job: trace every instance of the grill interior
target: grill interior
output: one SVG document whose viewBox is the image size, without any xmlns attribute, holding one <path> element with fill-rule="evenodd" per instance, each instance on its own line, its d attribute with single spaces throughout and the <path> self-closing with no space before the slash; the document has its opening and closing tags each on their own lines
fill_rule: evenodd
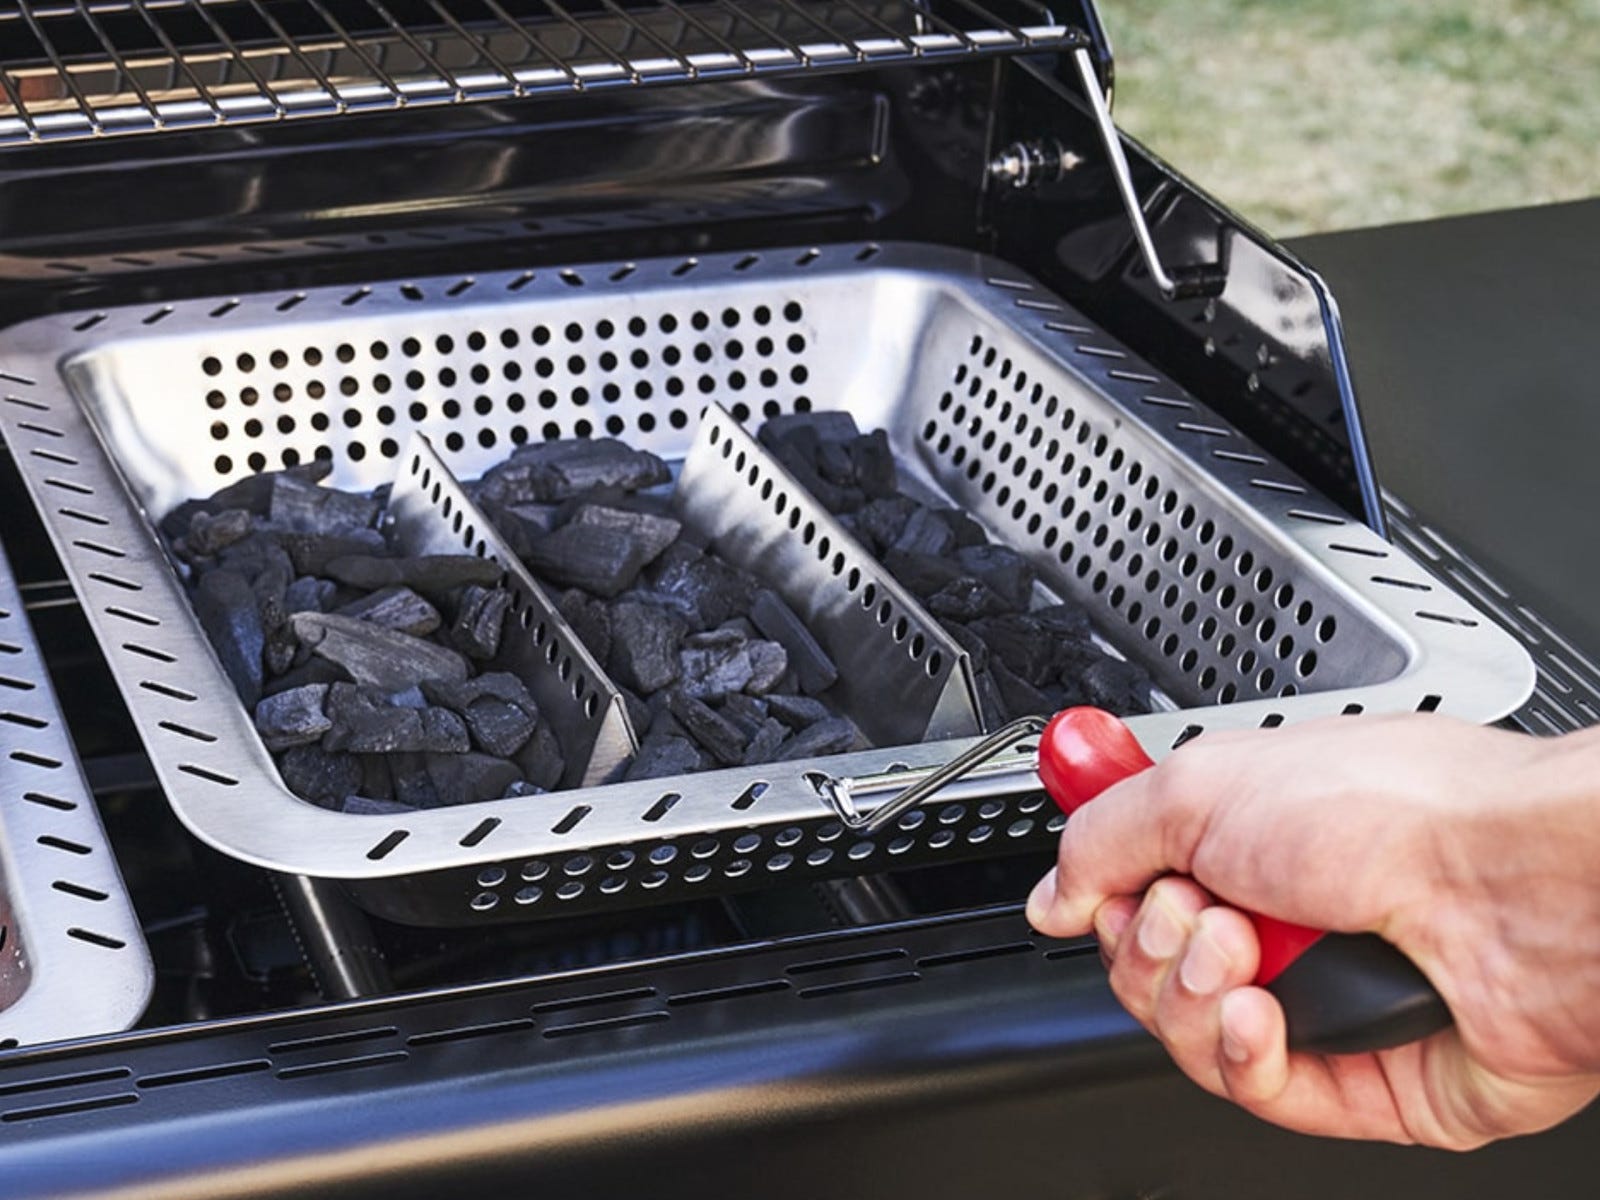
<svg viewBox="0 0 1600 1200">
<path fill-rule="evenodd" d="M 817 770 L 858 782 L 853 795 L 868 799 L 955 752 L 956 744 L 915 740 L 821 760 L 648 781 L 371 820 L 314 808 L 287 793 L 202 636 L 149 519 L 252 471 L 325 456 L 342 487 L 373 488 L 420 464 L 403 439 L 425 433 L 457 476 L 473 478 L 523 440 L 614 433 L 677 462 L 690 452 L 704 405 L 721 400 L 738 421 L 806 408 L 842 407 L 887 433 L 910 485 L 965 510 L 1033 561 L 1047 590 L 1086 605 L 1109 643 L 1148 665 L 1177 708 L 1134 723 L 1158 752 L 1200 729 L 1268 724 L 1339 712 L 1430 707 L 1488 720 L 1516 707 L 1531 680 L 1525 655 L 1412 561 L 1340 515 L 1178 387 L 1015 270 L 978 256 L 917 246 L 870 244 L 596 266 L 191 303 L 36 323 L 12 332 L 6 355 L 23 379 L 0 416 L 179 815 L 198 834 L 231 854 L 306 876 L 343 878 L 372 909 L 413 922 L 500 920 L 658 901 L 787 876 L 830 874 L 1045 844 L 1051 835 L 1025 755 L 1001 760 L 935 812 L 912 813 L 882 838 L 849 838 L 814 779 Z M 795 521 L 789 550 L 821 566 L 826 606 L 871 610 L 889 630 L 884 662 L 922 661 L 909 631 L 846 566 L 854 556 Z M 808 503 L 792 479 L 739 458 L 719 507 L 743 530 Z M 468 553 L 490 549 L 458 510 L 449 526 Z"/>
</svg>

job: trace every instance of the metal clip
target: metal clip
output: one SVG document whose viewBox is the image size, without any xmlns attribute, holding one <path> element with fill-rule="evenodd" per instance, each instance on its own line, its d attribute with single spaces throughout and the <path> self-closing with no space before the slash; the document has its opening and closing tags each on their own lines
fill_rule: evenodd
<svg viewBox="0 0 1600 1200">
<path fill-rule="evenodd" d="M 1219 296 L 1227 283 L 1226 266 L 1222 262 L 1179 267 L 1169 272 L 1161 262 L 1135 188 L 1120 137 L 1101 89 L 1092 58 L 1087 50 L 1074 50 L 1074 58 L 1086 97 L 1092 112 L 1139 249 L 1151 278 L 1167 299 L 1179 299 Z"/>
<path fill-rule="evenodd" d="M 863 833 L 876 833 L 907 811 L 1018 743 L 1042 733 L 1048 722 L 1044 717 L 1025 717 L 1012 722 L 894 795 L 891 799 L 865 814 L 858 809 L 852 790 L 852 780 L 833 777 L 820 772 L 809 773 L 807 778 L 848 829 Z"/>
</svg>

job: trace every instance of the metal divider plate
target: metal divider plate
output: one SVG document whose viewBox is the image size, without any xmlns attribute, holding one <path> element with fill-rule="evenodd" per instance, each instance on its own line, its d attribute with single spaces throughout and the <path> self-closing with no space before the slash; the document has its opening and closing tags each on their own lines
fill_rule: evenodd
<svg viewBox="0 0 1600 1200">
<path fill-rule="evenodd" d="M 719 405 L 712 404 L 702 414 L 700 431 L 684 462 L 676 496 L 689 524 L 713 540 L 716 551 L 766 581 L 805 622 L 837 665 L 836 706 L 851 716 L 876 746 L 973 735 L 981 731 L 968 656 L 916 600 Z"/>
<path fill-rule="evenodd" d="M 474 554 L 491 559 L 505 571 L 504 585 L 514 599 L 500 650 L 490 669 L 511 671 L 524 681 L 559 741 L 566 763 L 564 787 L 591 787 L 613 779 L 638 747 L 617 689 L 544 592 L 449 471 L 424 435 L 414 434 L 405 449 L 389 503 L 400 542 L 409 554 Z"/>
</svg>

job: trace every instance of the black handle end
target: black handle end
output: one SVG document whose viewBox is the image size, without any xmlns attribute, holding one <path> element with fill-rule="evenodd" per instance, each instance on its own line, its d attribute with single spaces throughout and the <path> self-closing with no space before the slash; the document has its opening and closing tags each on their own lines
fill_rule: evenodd
<svg viewBox="0 0 1600 1200">
<path fill-rule="evenodd" d="M 1266 987 L 1284 1006 L 1290 1049 L 1328 1054 L 1346 1054 L 1389 1048 L 1417 1040 L 1449 1026 L 1452 1018 L 1443 1000 L 1419 969 L 1389 942 L 1374 934 L 1325 934 Z"/>
</svg>

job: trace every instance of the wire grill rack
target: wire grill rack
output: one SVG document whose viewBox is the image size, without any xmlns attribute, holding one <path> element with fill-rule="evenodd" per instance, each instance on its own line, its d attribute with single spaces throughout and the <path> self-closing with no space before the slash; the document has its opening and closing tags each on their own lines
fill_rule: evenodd
<svg viewBox="0 0 1600 1200">
<path fill-rule="evenodd" d="M 1074 46 L 1083 36 L 1032 0 L 736 0 L 267 0 L 18 0 L 0 10 L 0 146 L 176 128 L 263 121 L 717 77 L 768 75 L 855 63 L 985 55 Z"/>
</svg>

